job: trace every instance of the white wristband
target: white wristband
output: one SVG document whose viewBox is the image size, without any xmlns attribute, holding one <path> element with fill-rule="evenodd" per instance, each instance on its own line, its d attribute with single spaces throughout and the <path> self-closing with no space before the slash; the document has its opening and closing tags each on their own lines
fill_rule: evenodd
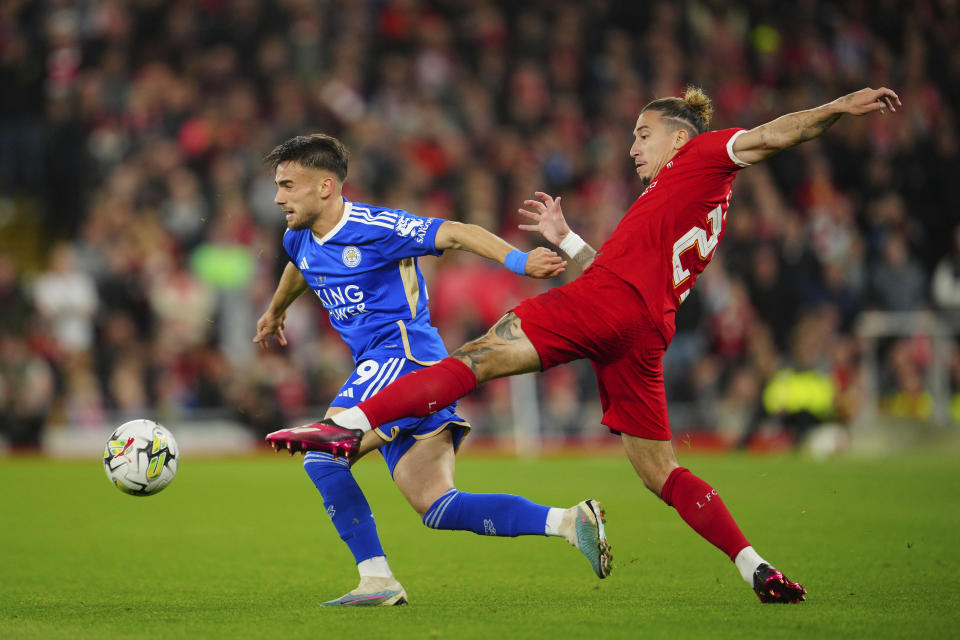
<svg viewBox="0 0 960 640">
<path fill-rule="evenodd" d="M 586 246 L 586 242 L 577 234 L 571 230 L 559 244 L 559 248 L 570 257 L 574 257 L 582 249 Z"/>
</svg>

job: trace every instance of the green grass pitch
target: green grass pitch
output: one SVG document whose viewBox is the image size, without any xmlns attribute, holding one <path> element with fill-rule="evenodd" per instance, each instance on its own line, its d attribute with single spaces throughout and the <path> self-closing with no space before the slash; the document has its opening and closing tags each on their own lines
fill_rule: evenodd
<svg viewBox="0 0 960 640">
<path fill-rule="evenodd" d="M 379 459 L 364 460 L 354 469 L 370 500 L 391 565 L 411 596 L 411 606 L 379 609 L 327 609 L 317 604 L 355 587 L 356 572 L 298 458 L 266 456 L 224 460 L 185 460 L 177 478 L 165 492 L 149 498 L 129 497 L 110 487 L 98 461 L 62 462 L 40 459 L 0 459 L 0 638 L 222 637 L 331 638 L 837 638 L 956 637 L 960 614 L 960 459 L 944 456 L 814 462 L 797 457 L 687 456 L 682 461 L 718 489 L 758 551 L 808 588 L 808 601 L 799 605 L 761 605 L 723 554 L 698 538 L 674 512 L 646 492 L 623 457 L 523 460 L 468 457 L 458 460 L 458 488 L 469 491 L 515 492 L 542 503 L 564 507 L 592 495 L 605 503 L 615 568 L 609 580 L 596 580 L 586 560 L 562 540 L 537 537 L 510 539 L 428 530 L 398 494 Z"/>
</svg>

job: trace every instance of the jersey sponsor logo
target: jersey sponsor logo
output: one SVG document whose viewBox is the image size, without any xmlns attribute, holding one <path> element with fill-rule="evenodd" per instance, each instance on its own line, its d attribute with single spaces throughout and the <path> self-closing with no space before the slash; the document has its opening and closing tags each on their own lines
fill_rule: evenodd
<svg viewBox="0 0 960 640">
<path fill-rule="evenodd" d="M 400 216 L 397 221 L 395 228 L 396 234 L 401 237 L 413 237 L 418 245 L 424 243 L 427 231 L 433 222 L 433 219 L 417 219 Z"/>
<path fill-rule="evenodd" d="M 398 236 L 403 237 L 412 237 L 416 235 L 417 231 L 423 224 L 422 220 L 400 216 L 397 221 L 395 229 Z"/>
<path fill-rule="evenodd" d="M 331 320 L 345 320 L 350 317 L 368 312 L 364 299 L 364 291 L 356 285 L 351 284 L 346 286 L 327 287 L 314 291 L 329 313 Z"/>
<path fill-rule="evenodd" d="M 655 180 L 654 181 L 650 183 L 646 189 L 641 193 L 640 197 L 642 197 L 655 188 L 658 182 L 659 181 Z"/>
<path fill-rule="evenodd" d="M 309 269 L 309 267 L 305 257 L 302 257 L 300 262 L 299 265 L 300 269 L 305 270 Z"/>
<path fill-rule="evenodd" d="M 359 249 L 355 246 L 350 246 L 344 247 L 342 254 L 342 260 L 345 266 L 352 268 L 357 266 L 360 264 L 362 255 Z"/>
<path fill-rule="evenodd" d="M 416 242 L 421 245 L 424 244 L 425 238 L 428 228 L 432 225 L 433 221 L 432 219 L 428 219 L 421 225 L 418 232 L 416 236 Z"/>
</svg>

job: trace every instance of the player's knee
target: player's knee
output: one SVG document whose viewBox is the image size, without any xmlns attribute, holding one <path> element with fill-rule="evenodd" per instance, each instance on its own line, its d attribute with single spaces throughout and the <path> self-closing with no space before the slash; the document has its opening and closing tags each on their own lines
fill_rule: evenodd
<svg viewBox="0 0 960 640">
<path fill-rule="evenodd" d="M 421 519 L 426 515 L 433 503 L 434 502 L 426 499 L 417 498 L 409 501 L 412 507 Z"/>
<path fill-rule="evenodd" d="M 661 480 L 659 481 L 651 477 L 647 476 L 641 476 L 641 479 L 645 487 L 656 496 L 659 497 L 663 486 L 663 481 Z"/>
<path fill-rule="evenodd" d="M 646 488 L 656 495 L 660 496 L 664 485 L 674 469 L 679 466 L 675 454 L 669 441 L 654 441 L 623 434 L 623 441 L 629 458 L 637 474 Z"/>
<path fill-rule="evenodd" d="M 671 472 L 674 467 L 670 465 L 651 465 L 646 468 L 636 470 L 645 487 L 655 495 L 660 497 L 664 485 Z"/>
<path fill-rule="evenodd" d="M 457 499 L 458 492 L 454 487 L 450 486 L 447 490 L 426 500 L 420 504 L 427 505 L 422 510 L 418 506 L 414 506 L 421 518 L 422 523 L 426 526 L 432 528 L 443 528 L 440 524 L 451 502 Z"/>
<path fill-rule="evenodd" d="M 451 484 L 436 488 L 432 487 L 410 492 L 405 492 L 405 496 L 411 506 L 422 519 L 438 501 L 442 497 L 453 488 Z"/>
</svg>

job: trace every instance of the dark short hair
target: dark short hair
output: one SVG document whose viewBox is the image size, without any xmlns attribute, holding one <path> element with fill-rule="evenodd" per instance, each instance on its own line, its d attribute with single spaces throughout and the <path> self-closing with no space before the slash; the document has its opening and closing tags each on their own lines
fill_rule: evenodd
<svg viewBox="0 0 960 640">
<path fill-rule="evenodd" d="M 709 125 L 713 111 L 712 100 L 698 87 L 688 86 L 683 98 L 673 97 L 662 98 L 652 101 L 643 108 L 641 112 L 652 110 L 660 112 L 663 117 L 671 119 L 688 130 L 691 137 L 704 133 Z"/>
<path fill-rule="evenodd" d="M 338 139 L 328 135 L 319 133 L 303 136 L 297 136 L 289 139 L 277 146 L 264 158 L 264 162 L 274 169 L 282 162 L 296 162 L 305 167 L 329 171 L 335 174 L 341 182 L 345 182 L 348 171 L 348 163 L 349 153 L 346 148 Z"/>
</svg>

